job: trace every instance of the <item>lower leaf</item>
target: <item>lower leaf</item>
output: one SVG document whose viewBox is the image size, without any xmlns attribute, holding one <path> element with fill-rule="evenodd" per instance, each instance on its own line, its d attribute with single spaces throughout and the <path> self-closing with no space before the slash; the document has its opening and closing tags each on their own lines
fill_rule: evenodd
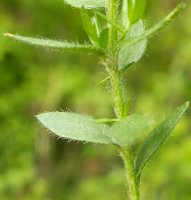
<svg viewBox="0 0 191 200">
<path fill-rule="evenodd" d="M 140 149 L 137 156 L 135 164 L 135 169 L 137 176 L 140 176 L 141 172 L 144 167 L 154 155 L 157 151 L 161 145 L 167 138 L 180 120 L 187 109 L 189 105 L 189 102 L 187 102 L 180 107 L 174 112 L 170 115 L 155 128 L 149 135 L 146 139 L 145 141 L 140 148 Z"/>
<path fill-rule="evenodd" d="M 37 119 L 47 128 L 61 138 L 63 138 L 71 140 L 76 140 L 86 142 L 100 143 L 107 144 L 111 143 L 110 132 L 110 127 L 104 124 L 98 124 L 95 120 L 90 117 L 78 114 L 73 113 L 59 112 L 48 112 L 50 113 L 45 113 L 37 115 Z"/>
<path fill-rule="evenodd" d="M 152 119 L 150 116 L 145 116 L 141 114 L 133 114 L 124 119 L 120 120 L 120 121 L 115 123 L 111 128 L 111 131 L 113 143 L 118 145 L 122 147 L 127 147 L 136 141 L 137 138 L 151 125 Z"/>
</svg>

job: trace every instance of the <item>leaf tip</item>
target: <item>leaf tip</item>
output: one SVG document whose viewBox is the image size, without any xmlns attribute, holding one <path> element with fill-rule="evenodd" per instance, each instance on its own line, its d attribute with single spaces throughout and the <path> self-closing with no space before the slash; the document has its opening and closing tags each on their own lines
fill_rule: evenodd
<svg viewBox="0 0 191 200">
<path fill-rule="evenodd" d="M 190 103 L 191 102 L 187 101 L 184 106 L 185 106 L 185 110 L 188 109 L 188 108 L 190 104 Z"/>
<path fill-rule="evenodd" d="M 38 120 L 39 120 L 39 118 L 40 114 L 36 115 L 33 116 Z"/>
<path fill-rule="evenodd" d="M 35 117 L 40 123 L 45 124 L 47 117 L 46 113 L 40 113 L 42 114 L 35 115 Z"/>
<path fill-rule="evenodd" d="M 44 117 L 46 114 L 47 113 L 41 113 L 37 115 L 34 116 L 39 120 L 40 122 Z"/>
<path fill-rule="evenodd" d="M 14 34 L 10 33 L 6 33 L 2 34 L 6 37 L 9 37 L 14 38 Z"/>
</svg>

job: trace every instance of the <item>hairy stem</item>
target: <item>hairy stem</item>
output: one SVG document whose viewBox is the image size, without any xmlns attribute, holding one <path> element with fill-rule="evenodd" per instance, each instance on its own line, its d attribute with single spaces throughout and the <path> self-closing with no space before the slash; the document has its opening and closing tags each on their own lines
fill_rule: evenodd
<svg viewBox="0 0 191 200">
<path fill-rule="evenodd" d="M 116 116 L 120 119 L 124 117 L 124 110 L 123 112 L 124 102 L 123 91 L 122 84 L 120 76 L 120 72 L 118 71 L 117 64 L 118 66 L 117 59 L 117 54 L 118 54 L 116 46 L 117 40 L 117 28 L 113 24 L 109 24 L 109 32 L 108 51 L 108 58 L 109 58 L 106 62 L 106 69 L 108 73 L 110 78 L 111 90 L 112 96 L 114 103 L 115 110 Z M 108 11 L 107 16 L 108 20 L 113 22 L 114 24 L 118 24 L 118 0 L 109 0 L 108 3 Z"/>
<path fill-rule="evenodd" d="M 114 58 L 115 56 L 115 50 L 117 38 L 117 29 L 115 25 L 113 24 L 118 24 L 117 20 L 118 16 L 118 0 L 109 0 L 108 3 L 108 11 L 107 16 L 108 20 L 112 22 L 112 25 L 110 22 L 109 27 L 109 33 L 108 44 L 108 48 L 110 56 L 110 58 Z"/>
<path fill-rule="evenodd" d="M 120 76 L 120 72 L 111 68 L 115 68 L 113 67 L 108 67 L 107 70 L 109 74 L 111 87 L 111 92 L 114 104 L 114 108 L 117 118 L 121 119 L 125 117 L 124 114 L 124 95 L 122 81 Z"/>
<path fill-rule="evenodd" d="M 139 195 L 139 183 L 137 182 L 135 173 L 134 166 L 133 162 L 132 157 L 129 150 L 125 149 L 127 150 L 121 150 L 121 153 L 120 154 L 125 166 L 126 177 L 127 179 L 129 189 L 128 194 L 129 192 L 129 199 L 132 200 L 139 200 L 140 196 Z"/>
<path fill-rule="evenodd" d="M 114 104 L 115 113 L 118 119 L 122 119 L 122 118 L 126 117 L 127 113 L 126 112 L 126 100 L 124 96 L 124 89 L 123 87 L 121 74 L 119 70 L 118 69 L 118 51 L 116 47 L 118 38 L 117 39 L 118 34 L 118 30 L 115 25 L 118 25 L 118 0 L 108 0 L 108 10 L 107 15 L 108 21 L 114 22 L 109 24 L 109 31 L 108 52 L 108 56 L 107 54 L 108 59 L 105 62 L 106 69 L 109 75 L 109 78 L 111 87 L 111 91 Z M 129 150 L 127 149 L 125 150 L 121 148 L 119 150 L 122 159 L 124 163 L 126 174 L 128 186 L 128 195 L 130 200 L 139 200 L 139 184 L 137 184 L 136 179 L 132 157 Z"/>
<path fill-rule="evenodd" d="M 128 189 L 128 195 L 130 200 L 139 200 L 139 179 L 136 179 L 134 167 L 134 163 L 129 149 L 123 150 L 121 147 L 119 151 L 124 164 L 127 181 Z M 115 70 L 110 70 L 110 67 L 109 70 L 109 74 L 111 82 L 112 93 L 115 109 L 115 111 L 117 118 L 121 119 L 125 117 L 126 117 L 125 106 L 124 96 L 123 93 L 124 93 L 121 79 L 119 71 Z"/>
</svg>

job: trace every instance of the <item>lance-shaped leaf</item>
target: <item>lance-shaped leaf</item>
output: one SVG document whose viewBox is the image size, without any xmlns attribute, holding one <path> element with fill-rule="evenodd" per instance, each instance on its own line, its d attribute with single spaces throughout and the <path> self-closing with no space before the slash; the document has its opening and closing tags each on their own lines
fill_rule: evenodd
<svg viewBox="0 0 191 200">
<path fill-rule="evenodd" d="M 110 127 L 104 124 L 100 124 L 96 122 L 93 118 L 86 116 L 78 114 L 73 113 L 61 112 L 47 112 L 49 113 L 45 113 L 37 115 L 37 118 L 45 127 L 58 136 L 62 138 L 87 142 L 100 143 L 107 144 L 111 143 L 110 132 Z"/>
<path fill-rule="evenodd" d="M 172 23 L 174 19 L 178 16 L 185 7 L 185 5 L 184 3 L 180 3 L 172 12 L 159 22 L 155 25 L 149 29 L 143 32 L 145 33 L 143 34 L 135 36 L 137 37 L 129 38 L 128 41 L 122 41 L 123 44 L 127 46 L 128 49 L 130 46 L 134 46 L 135 44 L 140 42 L 141 41 L 145 41 L 145 39 L 147 39 L 153 36 L 165 28 L 170 24 Z"/>
<path fill-rule="evenodd" d="M 122 26 L 126 29 L 132 24 L 133 24 L 140 20 L 143 15 L 145 10 L 146 0 L 122 0 L 121 13 L 121 20 Z"/>
<path fill-rule="evenodd" d="M 138 42 L 134 43 L 133 45 L 129 45 L 129 41 L 132 39 L 136 38 L 144 34 L 144 26 L 142 20 L 141 20 L 134 24 L 127 34 L 123 40 L 121 45 L 119 47 L 119 53 L 118 60 L 119 70 L 122 70 L 131 64 L 136 62 L 141 58 L 144 53 L 145 49 L 146 49 L 147 41 L 146 39 L 143 39 Z"/>
<path fill-rule="evenodd" d="M 146 129 L 151 125 L 152 119 L 150 116 L 146 115 L 147 116 L 140 114 L 135 114 L 128 116 L 128 117 L 117 122 L 111 127 L 111 131 L 113 143 L 118 145 L 122 147 L 127 147 L 135 142 L 138 137 L 142 134 L 143 134 Z"/>
<path fill-rule="evenodd" d="M 100 46 L 101 48 L 105 49 L 107 45 L 108 41 L 108 31 L 109 33 L 108 28 L 106 28 L 101 31 L 99 40 Z"/>
<path fill-rule="evenodd" d="M 137 176 L 140 176 L 141 172 L 144 167 L 156 152 L 159 148 L 164 142 L 170 134 L 180 120 L 187 109 L 189 105 L 188 101 L 187 103 L 183 104 L 181 107 L 177 108 L 177 110 L 171 114 L 154 129 L 149 135 L 146 139 L 145 141 L 140 148 L 140 149 L 137 156 L 135 164 L 135 169 Z"/>
<path fill-rule="evenodd" d="M 64 0 L 65 3 L 66 1 L 66 3 L 71 5 L 71 6 L 79 8 L 83 7 L 88 9 L 99 8 L 106 7 L 106 0 Z"/>
<path fill-rule="evenodd" d="M 79 53 L 87 53 L 89 52 L 102 54 L 103 52 L 103 50 L 99 48 L 97 48 L 89 44 L 81 44 L 68 42 L 64 42 L 55 40 L 48 39 L 44 39 L 29 37 L 22 36 L 9 33 L 5 33 L 4 36 L 11 38 L 30 45 L 40 46 L 42 47 L 56 49 L 60 50 L 64 52 Z"/>
<path fill-rule="evenodd" d="M 144 13 L 146 4 L 146 0 L 128 0 L 129 4 L 129 20 L 131 24 L 132 24 L 138 21 L 139 20 L 140 20 Z"/>
<path fill-rule="evenodd" d="M 91 17 L 88 11 L 88 10 L 82 8 L 81 11 L 81 16 L 84 28 L 86 32 L 94 46 L 99 46 L 99 28 L 95 25 L 97 25 L 96 22 L 93 17 Z"/>
<path fill-rule="evenodd" d="M 124 29 L 127 29 L 130 25 L 130 23 L 128 13 L 130 8 L 129 8 L 128 4 L 128 0 L 122 0 L 121 12 L 120 13 L 121 24 Z"/>
</svg>

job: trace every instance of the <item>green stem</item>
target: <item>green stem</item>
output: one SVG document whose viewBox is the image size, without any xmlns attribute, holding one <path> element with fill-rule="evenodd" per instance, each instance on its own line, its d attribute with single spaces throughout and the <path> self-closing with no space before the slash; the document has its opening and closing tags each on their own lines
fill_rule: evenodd
<svg viewBox="0 0 191 200">
<path fill-rule="evenodd" d="M 107 73 L 108 71 L 111 86 L 111 90 L 112 96 L 114 102 L 115 112 L 118 119 L 122 119 L 127 116 L 126 105 L 126 100 L 124 96 L 124 91 L 123 87 L 121 74 L 119 70 L 118 69 L 118 51 L 116 47 L 117 45 L 118 34 L 117 30 L 116 25 L 118 25 L 118 0 L 108 0 L 108 10 L 107 15 L 108 21 L 112 22 L 112 25 L 110 22 L 109 26 L 109 30 L 108 51 L 108 59 L 104 62 L 106 67 Z M 121 148 L 120 147 L 119 151 L 125 166 L 126 175 L 128 184 L 129 192 L 128 192 L 130 200 L 139 200 L 139 185 L 135 175 L 133 162 L 132 157 L 129 150 L 127 149 L 125 150 Z"/>
<path fill-rule="evenodd" d="M 111 91 L 114 102 L 115 108 L 115 112 L 117 117 L 121 119 L 122 118 L 124 117 L 124 103 L 123 90 L 120 76 L 120 72 L 119 72 L 117 67 L 118 65 L 118 57 L 117 53 L 118 54 L 116 46 L 117 40 L 117 28 L 113 24 L 109 24 L 109 31 L 108 50 L 108 56 L 109 58 L 106 63 L 106 69 L 109 74 L 111 86 Z M 108 11 L 107 16 L 108 20 L 113 22 L 114 24 L 118 24 L 118 0 L 109 0 L 108 3 Z"/>
<path fill-rule="evenodd" d="M 108 67 L 107 70 L 109 74 L 111 86 L 111 92 L 114 104 L 116 116 L 120 119 L 121 119 L 125 117 L 124 108 L 124 95 L 122 81 L 120 76 L 120 72 L 116 70 L 113 70 L 114 67 Z"/>
<path fill-rule="evenodd" d="M 118 0 L 109 0 L 108 3 L 108 16 L 107 14 L 108 21 L 110 21 L 113 23 L 111 24 L 110 22 L 109 27 L 109 31 L 108 46 L 110 57 L 115 57 L 115 50 L 117 38 L 117 29 L 115 25 L 113 24 L 118 24 L 117 20 L 118 16 Z"/>
<path fill-rule="evenodd" d="M 131 200 L 139 200 L 139 179 L 136 179 L 134 168 L 134 166 L 132 156 L 129 149 L 123 150 L 121 147 L 120 149 L 120 154 L 122 159 L 124 163 L 127 180 L 129 191 L 128 190 L 129 198 Z M 109 76 L 110 76 L 112 92 L 115 108 L 116 116 L 120 119 L 126 117 L 125 104 L 123 92 L 123 88 L 121 79 L 119 71 L 115 70 L 110 70 L 112 68 L 109 68 Z"/>
<path fill-rule="evenodd" d="M 119 71 L 115 70 L 110 70 L 112 69 L 108 67 L 108 70 L 111 83 L 112 94 L 114 102 L 115 109 L 116 115 L 119 119 L 126 117 L 125 104 L 123 92 L 123 88 L 121 79 Z M 128 186 L 129 190 L 128 189 L 129 199 L 132 200 L 139 200 L 139 179 L 136 179 L 134 168 L 134 166 L 132 156 L 129 149 L 123 150 L 121 147 L 120 149 L 120 154 L 122 159 L 124 163 Z"/>
<path fill-rule="evenodd" d="M 139 200 L 140 197 L 139 192 L 139 184 L 136 179 L 135 171 L 134 170 L 134 166 L 133 162 L 132 157 L 129 150 L 125 149 L 127 150 L 121 150 L 121 153 L 120 154 L 125 166 L 126 176 L 129 188 L 129 192 L 128 190 L 129 195 L 129 199 L 132 200 Z"/>
</svg>

